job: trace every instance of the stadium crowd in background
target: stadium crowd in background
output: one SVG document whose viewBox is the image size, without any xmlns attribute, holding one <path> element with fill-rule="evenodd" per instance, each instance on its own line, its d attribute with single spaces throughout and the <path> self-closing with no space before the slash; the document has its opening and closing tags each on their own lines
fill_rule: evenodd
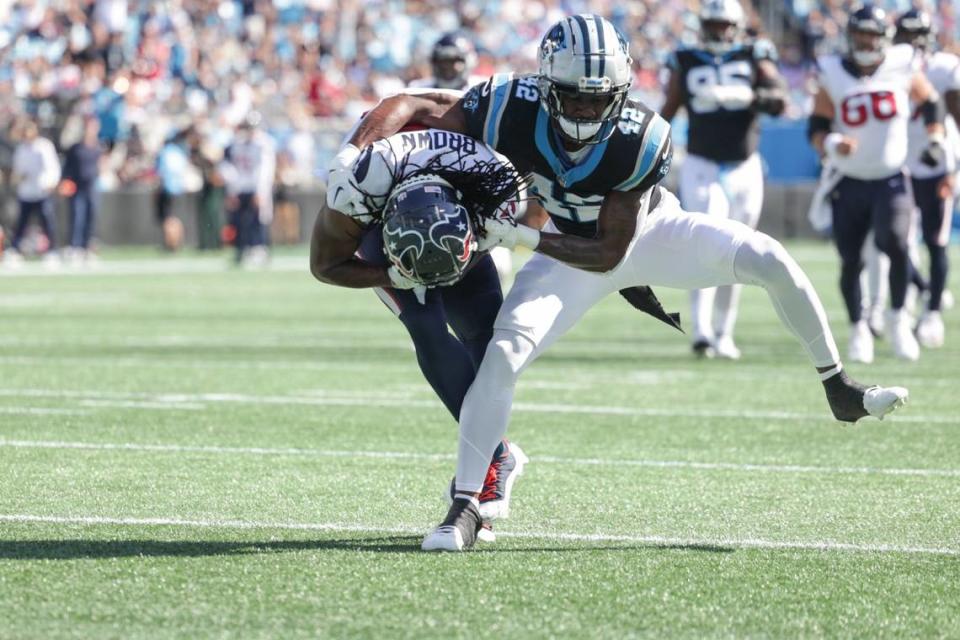
<svg viewBox="0 0 960 640">
<path fill-rule="evenodd" d="M 435 2 L 408 0 L 399 2 L 339 0 L 0 0 L 0 89 L 10 98 L 0 105 L 0 169 L 7 178 L 21 125 L 31 120 L 62 155 L 82 139 L 86 120 L 97 119 L 103 153 L 97 184 L 100 190 L 161 187 L 164 170 L 158 159 L 171 140 L 191 139 L 179 190 L 214 194 L 203 207 L 220 198 L 214 170 L 242 123 L 253 110 L 262 115 L 260 127 L 271 135 L 278 154 L 277 175 L 285 193 L 317 182 L 348 125 L 380 99 L 401 89 L 412 79 L 429 75 L 428 56 L 431 45 L 444 33 L 458 29 L 475 43 L 479 56 L 475 73 L 482 76 L 504 69 L 520 72 L 534 70 L 536 44 L 544 28 L 567 13 L 588 12 L 604 15 L 629 38 L 634 62 L 634 93 L 655 107 L 661 103 L 664 59 L 678 44 L 696 42 L 698 1 L 526 0 Z M 809 105 L 810 60 L 815 53 L 841 45 L 848 1 L 788 0 L 777 39 L 783 72 L 793 91 L 787 117 L 803 117 Z M 954 5 L 938 1 L 935 14 L 942 45 L 951 45 L 956 26 Z M 747 7 L 752 30 L 764 31 L 757 9 Z M 0 211 L 0 220 L 9 226 L 11 216 Z"/>
</svg>

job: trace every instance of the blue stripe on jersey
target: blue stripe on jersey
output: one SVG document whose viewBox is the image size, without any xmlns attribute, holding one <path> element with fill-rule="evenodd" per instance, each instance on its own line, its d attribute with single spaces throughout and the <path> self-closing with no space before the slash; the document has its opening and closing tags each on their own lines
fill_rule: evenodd
<svg viewBox="0 0 960 640">
<path fill-rule="evenodd" d="M 585 76 L 590 77 L 591 75 L 591 67 L 590 62 L 591 58 L 588 54 L 590 50 L 590 41 L 588 27 L 585 18 L 579 14 L 572 17 L 579 25 L 583 38 L 582 48 L 584 57 L 585 67 Z"/>
<path fill-rule="evenodd" d="M 616 186 L 614 190 L 627 191 L 636 188 L 653 168 L 657 159 L 658 154 L 669 132 L 669 125 L 661 116 L 655 115 L 648 126 L 648 130 L 644 136 L 644 147 L 634 172 L 628 179 Z"/>
<path fill-rule="evenodd" d="M 598 47 L 601 54 L 599 58 L 599 67 L 598 76 L 602 78 L 605 74 L 605 64 L 606 56 L 603 24 L 597 15 L 592 15 L 593 20 L 598 32 Z"/>
<path fill-rule="evenodd" d="M 491 80 L 491 104 L 488 110 L 484 128 L 484 142 L 496 149 L 499 135 L 500 122 L 508 100 L 508 94 L 512 78 L 510 74 L 495 74 Z"/>
<path fill-rule="evenodd" d="M 568 158 L 562 158 L 554 149 L 550 143 L 550 137 L 552 133 L 549 115 L 545 109 L 541 108 L 538 112 L 535 130 L 535 139 L 538 150 L 550 166 L 558 181 L 563 187 L 568 188 L 588 177 L 598 165 L 603 158 L 608 142 L 607 140 L 592 146 L 586 155 L 579 164 L 572 164 Z"/>
</svg>

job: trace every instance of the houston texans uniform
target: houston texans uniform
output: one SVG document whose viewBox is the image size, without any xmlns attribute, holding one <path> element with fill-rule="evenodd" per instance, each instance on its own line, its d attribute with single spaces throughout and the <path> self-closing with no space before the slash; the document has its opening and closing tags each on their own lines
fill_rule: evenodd
<svg viewBox="0 0 960 640">
<path fill-rule="evenodd" d="M 926 129 L 919 112 L 915 111 L 910 122 L 908 156 L 908 164 L 915 201 L 920 213 L 922 236 L 930 254 L 930 293 L 928 309 L 939 310 L 947 276 L 948 264 L 946 248 L 949 239 L 954 202 L 953 197 L 941 198 L 938 193 L 939 184 L 946 174 L 954 169 L 942 159 L 938 165 L 931 167 L 920 161 L 921 154 L 928 143 Z M 928 56 L 918 55 L 917 60 L 928 79 L 941 97 L 949 92 L 960 90 L 960 58 L 953 53 L 937 52 Z M 958 138 L 957 125 L 951 116 L 946 121 L 948 152 L 952 153 Z"/>
<path fill-rule="evenodd" d="M 909 272 L 907 241 L 913 205 L 913 194 L 903 168 L 907 160 L 908 127 L 910 118 L 909 91 L 915 71 L 912 48 L 908 44 L 888 47 L 883 61 L 871 75 L 864 75 L 849 59 L 835 55 L 821 57 L 818 61 L 820 86 L 826 91 L 835 107 L 834 129 L 856 140 L 857 147 L 850 155 L 831 158 L 842 177 L 831 194 L 834 239 L 842 260 L 841 287 L 851 324 L 859 322 L 862 315 L 860 280 L 862 246 L 872 228 L 877 247 L 891 258 L 890 285 L 892 307 L 897 310 L 903 306 Z"/>
<path fill-rule="evenodd" d="M 411 335 L 422 372 L 455 419 L 493 331 L 493 323 L 502 302 L 500 282 L 493 262 L 488 254 L 482 254 L 475 262 L 463 278 L 452 285 L 428 289 L 422 304 L 411 291 L 388 288 L 375 289 L 378 296 L 398 317 Z M 353 165 L 355 186 L 366 196 L 366 206 L 346 213 L 367 229 L 357 253 L 362 260 L 387 267 L 380 221 L 382 210 L 393 187 L 407 176 L 428 167 L 440 167 L 450 183 L 456 188 L 456 173 L 509 165 L 507 160 L 479 141 L 464 135 L 440 130 L 425 129 L 401 132 L 366 147 Z M 508 208 L 517 206 L 514 200 L 502 205 Z M 457 337 L 450 336 L 448 323 Z"/>
</svg>

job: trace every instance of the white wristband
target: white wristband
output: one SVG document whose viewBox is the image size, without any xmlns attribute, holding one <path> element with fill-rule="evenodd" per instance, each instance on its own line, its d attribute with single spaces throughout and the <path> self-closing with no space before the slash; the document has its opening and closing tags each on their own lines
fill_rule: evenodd
<svg viewBox="0 0 960 640">
<path fill-rule="evenodd" d="M 838 132 L 831 132 L 824 137 L 823 144 L 823 148 L 826 155 L 830 157 L 835 157 L 837 154 L 837 147 L 844 140 L 844 136 Z"/>
<path fill-rule="evenodd" d="M 520 224 L 518 224 L 516 228 L 517 236 L 517 244 L 521 245 L 535 251 L 540 241 L 540 232 L 536 229 Z"/>
</svg>

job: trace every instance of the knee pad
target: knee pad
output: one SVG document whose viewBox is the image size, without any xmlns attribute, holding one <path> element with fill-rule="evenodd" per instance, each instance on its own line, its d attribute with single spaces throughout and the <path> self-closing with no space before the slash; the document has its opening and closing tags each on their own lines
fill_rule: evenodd
<svg viewBox="0 0 960 640">
<path fill-rule="evenodd" d="M 495 380 L 500 384 L 506 386 L 513 386 L 520 374 L 531 361 L 535 351 L 535 344 L 530 340 L 518 332 L 508 330 L 496 329 L 489 343 L 481 366 L 489 376 L 488 380 Z"/>
</svg>

